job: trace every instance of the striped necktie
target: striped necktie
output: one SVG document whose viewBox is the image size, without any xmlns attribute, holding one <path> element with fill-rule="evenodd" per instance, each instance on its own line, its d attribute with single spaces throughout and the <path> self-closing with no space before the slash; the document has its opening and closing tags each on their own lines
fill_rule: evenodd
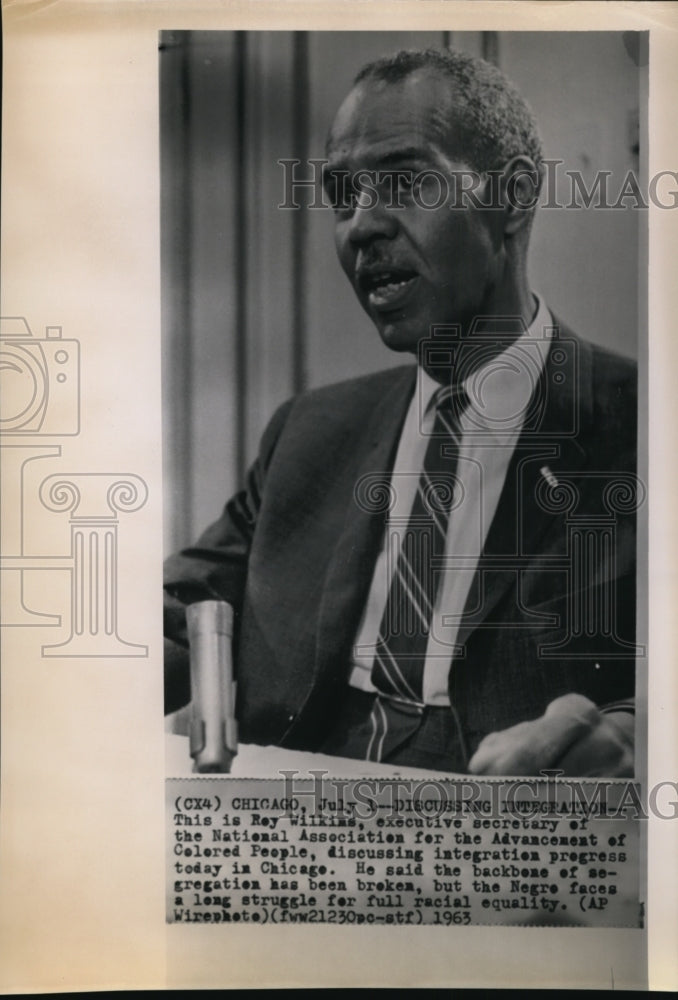
<svg viewBox="0 0 678 1000">
<path fill-rule="evenodd" d="M 456 475 L 461 438 L 460 417 L 468 401 L 463 389 L 455 390 L 446 386 L 438 390 L 434 396 L 435 418 L 411 512 L 398 546 L 395 528 L 390 525 L 387 544 L 398 550 L 392 561 L 393 569 L 389 591 L 377 639 L 371 678 L 375 688 L 387 697 L 377 697 L 372 715 L 372 738 L 368 745 L 367 759 L 381 760 L 418 727 L 423 709 L 423 674 L 432 616 L 441 579 L 449 517 L 460 495 Z"/>
</svg>

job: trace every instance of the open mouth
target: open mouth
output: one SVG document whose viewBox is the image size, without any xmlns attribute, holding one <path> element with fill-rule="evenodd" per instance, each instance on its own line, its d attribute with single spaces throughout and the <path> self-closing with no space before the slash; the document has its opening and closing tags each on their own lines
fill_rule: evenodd
<svg viewBox="0 0 678 1000">
<path fill-rule="evenodd" d="M 416 272 L 400 269 L 385 269 L 366 272 L 362 273 L 359 278 L 359 284 L 361 289 L 367 296 L 369 304 L 377 309 L 392 309 L 401 305 L 418 276 Z"/>
</svg>

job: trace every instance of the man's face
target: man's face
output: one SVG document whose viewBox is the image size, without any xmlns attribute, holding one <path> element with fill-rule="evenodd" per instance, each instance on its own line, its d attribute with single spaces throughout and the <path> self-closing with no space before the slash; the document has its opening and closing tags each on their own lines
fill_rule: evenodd
<svg viewBox="0 0 678 1000">
<path fill-rule="evenodd" d="M 460 157 L 448 81 L 435 70 L 416 71 L 401 82 L 364 81 L 349 94 L 336 116 L 328 144 L 326 185 L 331 194 L 336 182 L 360 196 L 352 206 L 335 210 L 335 238 L 339 259 L 364 309 L 374 322 L 385 344 L 394 350 L 416 352 L 419 339 L 430 336 L 432 324 L 461 324 L 464 331 L 476 316 L 493 312 L 493 300 L 504 266 L 501 213 L 471 206 L 451 207 L 455 200 L 454 172 L 471 169 Z M 444 185 L 430 175 L 416 191 L 408 187 L 407 176 L 413 177 L 429 170 L 450 181 Z M 403 180 L 391 187 L 388 171 L 404 171 Z M 449 191 L 447 202 L 434 209 L 425 206 L 440 202 L 441 192 Z M 368 170 L 364 184 L 356 174 Z M 383 183 L 373 183 L 381 175 Z"/>
</svg>

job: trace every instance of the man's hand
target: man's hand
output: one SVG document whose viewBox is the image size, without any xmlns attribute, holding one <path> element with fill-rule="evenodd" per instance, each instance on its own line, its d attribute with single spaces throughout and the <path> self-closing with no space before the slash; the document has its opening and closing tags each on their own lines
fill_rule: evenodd
<svg viewBox="0 0 678 1000">
<path fill-rule="evenodd" d="M 543 768 L 561 768 L 565 776 L 578 777 L 596 776 L 613 777 L 633 777 L 634 716 L 627 712 L 602 713 L 588 698 L 578 694 L 569 694 L 551 701 L 543 716 L 535 720 L 521 723 L 505 730 L 492 733 L 483 739 L 469 764 L 469 773 L 527 776 L 538 776 Z"/>
</svg>

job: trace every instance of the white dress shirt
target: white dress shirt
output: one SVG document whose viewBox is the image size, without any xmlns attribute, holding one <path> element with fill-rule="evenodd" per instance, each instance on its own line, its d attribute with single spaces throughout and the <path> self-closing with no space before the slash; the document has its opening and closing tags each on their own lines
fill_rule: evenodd
<svg viewBox="0 0 678 1000">
<path fill-rule="evenodd" d="M 541 297 L 537 297 L 537 310 L 531 325 L 504 351 L 476 369 L 463 383 L 470 402 L 461 419 L 462 436 L 456 473 L 462 488 L 449 518 L 445 550 L 445 568 L 439 586 L 428 639 L 423 681 L 423 701 L 432 705 L 449 705 L 448 678 L 454 663 L 456 637 L 464 608 L 530 401 L 548 351 L 553 320 Z M 364 691 L 375 692 L 371 677 L 375 645 L 385 606 L 400 535 L 409 518 L 435 417 L 434 394 L 440 384 L 419 368 L 415 392 L 404 423 L 390 483 L 395 499 L 376 563 L 370 590 L 353 649 L 353 665 L 348 683 Z"/>
</svg>

